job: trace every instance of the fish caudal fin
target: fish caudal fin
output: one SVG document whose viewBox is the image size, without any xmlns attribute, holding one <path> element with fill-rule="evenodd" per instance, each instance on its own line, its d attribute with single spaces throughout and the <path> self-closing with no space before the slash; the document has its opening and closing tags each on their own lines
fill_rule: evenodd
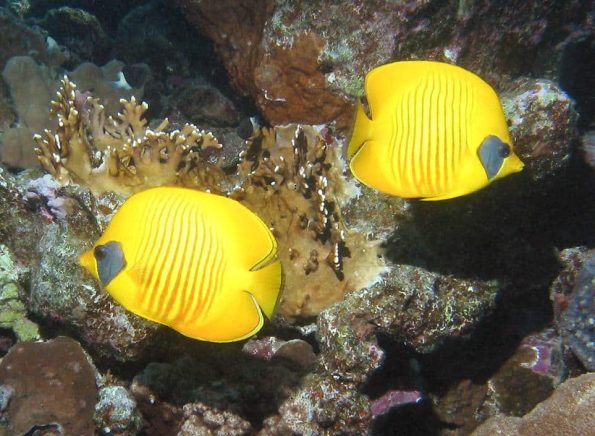
<svg viewBox="0 0 595 436">
<path fill-rule="evenodd" d="M 367 140 L 371 139 L 370 131 L 371 129 L 371 121 L 364 110 L 363 106 L 360 102 L 358 105 L 350 141 L 347 148 L 347 155 L 348 159 L 352 158 Z"/>
<path fill-rule="evenodd" d="M 275 309 L 282 284 L 282 268 L 280 260 L 277 260 L 259 269 L 250 272 L 252 285 L 248 291 L 253 296 L 267 318 L 271 317 Z"/>
</svg>

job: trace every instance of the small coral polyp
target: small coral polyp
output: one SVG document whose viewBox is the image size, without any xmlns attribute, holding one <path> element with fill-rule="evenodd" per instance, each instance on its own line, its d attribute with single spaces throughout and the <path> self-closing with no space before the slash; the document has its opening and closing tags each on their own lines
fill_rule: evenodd
<svg viewBox="0 0 595 436">
<path fill-rule="evenodd" d="M 139 104 L 133 96 L 130 100 L 121 100 L 122 110 L 115 119 L 111 116 L 106 116 L 103 105 L 96 99 L 79 92 L 73 82 L 64 76 L 56 100 L 52 102 L 51 115 L 58 118 L 56 133 L 46 130 L 43 135 L 34 135 L 37 145 L 36 152 L 42 167 L 61 183 L 66 184 L 73 181 L 87 186 L 97 194 L 107 191 L 113 191 L 124 196 L 149 187 L 170 184 L 182 184 L 208 190 L 207 185 L 213 185 L 222 173 L 218 165 L 207 165 L 198 158 L 199 151 L 209 147 L 221 148 L 214 135 L 200 130 L 192 124 L 187 124 L 181 129 L 167 133 L 163 130 L 169 125 L 166 119 L 154 130 L 147 127 L 143 116 L 148 108 L 146 103 Z"/>
<path fill-rule="evenodd" d="M 79 92 L 69 78 L 64 78 L 56 100 L 52 104 L 52 115 L 58 118 L 57 132 L 45 131 L 43 136 L 36 134 L 37 152 L 41 165 L 62 184 L 74 182 L 87 186 L 96 194 L 113 191 L 125 197 L 133 193 L 150 187 L 175 184 L 226 195 L 241 202 L 260 217 L 272 230 L 279 243 L 279 256 L 284 268 L 285 280 L 277 313 L 287 319 L 315 316 L 324 308 L 342 298 L 345 292 L 361 288 L 376 279 L 382 268 L 377 257 L 377 248 L 362 232 L 349 232 L 341 220 L 340 209 L 351 197 L 354 189 L 344 176 L 345 164 L 340 155 L 340 148 L 325 141 L 315 126 L 294 125 L 257 129 L 240 154 L 236 174 L 223 173 L 221 159 L 214 162 L 201 159 L 200 151 L 208 147 L 221 147 L 213 135 L 188 124 L 181 129 L 166 133 L 167 119 L 152 131 L 143 116 L 148 107 L 133 100 L 120 100 L 123 108 L 116 118 L 107 116 L 99 100 Z"/>
</svg>

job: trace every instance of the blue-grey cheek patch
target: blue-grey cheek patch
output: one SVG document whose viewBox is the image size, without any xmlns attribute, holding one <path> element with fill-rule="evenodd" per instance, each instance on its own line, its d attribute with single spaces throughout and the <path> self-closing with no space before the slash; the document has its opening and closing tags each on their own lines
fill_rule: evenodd
<svg viewBox="0 0 595 436">
<path fill-rule="evenodd" d="M 122 248 L 120 243 L 113 241 L 111 241 L 105 244 L 97 246 L 94 251 L 94 254 L 97 261 L 97 268 L 100 281 L 103 286 L 107 286 L 116 275 L 125 268 L 126 262 Z"/>
<path fill-rule="evenodd" d="M 484 139 L 478 150 L 479 158 L 483 167 L 486 172 L 488 179 L 491 179 L 495 177 L 501 168 L 505 158 L 510 154 L 510 146 L 502 141 L 497 136 L 490 135 Z"/>
</svg>

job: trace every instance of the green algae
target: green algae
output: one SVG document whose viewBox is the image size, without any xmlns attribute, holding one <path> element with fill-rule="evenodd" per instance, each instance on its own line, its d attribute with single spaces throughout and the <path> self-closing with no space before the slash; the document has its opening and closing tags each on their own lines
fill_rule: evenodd
<svg viewBox="0 0 595 436">
<path fill-rule="evenodd" d="M 13 261 L 11 254 L 5 245 L 0 245 L 0 328 L 9 329 L 13 331 L 19 341 L 29 341 L 39 339 L 39 330 L 37 325 L 27 318 L 27 310 L 24 304 L 19 297 L 18 275 L 18 270 Z"/>
</svg>

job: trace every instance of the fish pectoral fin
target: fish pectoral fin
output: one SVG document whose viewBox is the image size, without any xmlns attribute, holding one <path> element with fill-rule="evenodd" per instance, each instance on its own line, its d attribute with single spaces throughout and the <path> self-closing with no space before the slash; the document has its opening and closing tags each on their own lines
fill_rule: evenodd
<svg viewBox="0 0 595 436">
<path fill-rule="evenodd" d="M 390 183 L 386 178 L 382 169 L 385 162 L 382 162 L 381 144 L 376 141 L 366 141 L 359 149 L 350 162 L 350 168 L 355 177 L 363 183 L 368 186 L 386 193 L 391 193 L 392 187 Z"/>
</svg>

